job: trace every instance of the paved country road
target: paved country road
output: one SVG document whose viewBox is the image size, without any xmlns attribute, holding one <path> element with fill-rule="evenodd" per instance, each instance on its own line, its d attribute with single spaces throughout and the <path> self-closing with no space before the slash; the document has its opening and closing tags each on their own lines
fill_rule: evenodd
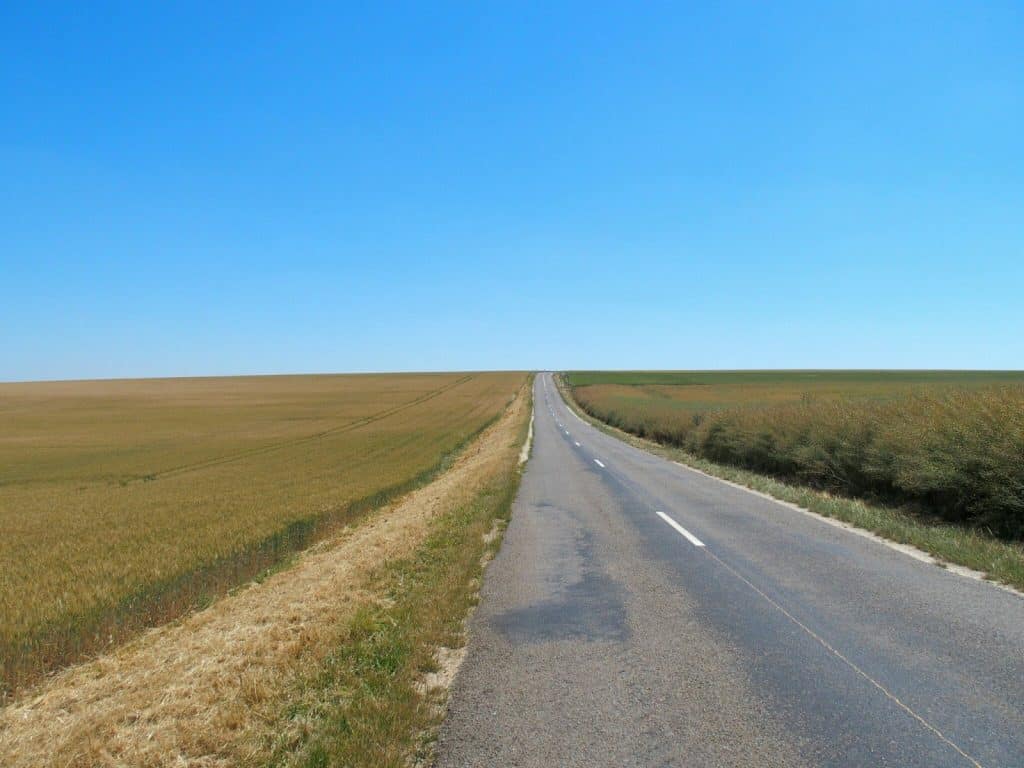
<svg viewBox="0 0 1024 768">
<path fill-rule="evenodd" d="M 536 378 L 535 442 L 502 549 L 486 574 L 480 605 L 471 622 L 468 655 L 457 677 L 437 749 L 440 766 L 957 766 L 1024 767 L 1024 598 L 983 582 L 959 576 L 805 514 L 642 452 L 583 423 L 562 402 L 548 373 Z"/>
</svg>

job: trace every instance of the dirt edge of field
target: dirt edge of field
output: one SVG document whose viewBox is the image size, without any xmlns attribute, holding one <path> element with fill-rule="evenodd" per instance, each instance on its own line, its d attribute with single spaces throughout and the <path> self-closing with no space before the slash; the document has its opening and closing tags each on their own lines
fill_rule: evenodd
<svg viewBox="0 0 1024 768">
<path fill-rule="evenodd" d="M 959 534 L 973 536 L 975 548 L 995 551 L 980 555 L 960 553 L 944 534 L 947 527 L 913 520 L 899 510 L 883 507 L 805 487 L 793 485 L 749 470 L 719 464 L 693 456 L 680 449 L 664 445 L 611 426 L 583 410 L 572 395 L 572 391 L 561 376 L 555 376 L 556 386 L 564 402 L 577 417 L 609 435 L 640 449 L 671 461 L 684 469 L 706 476 L 816 518 L 826 523 L 870 539 L 918 560 L 944 568 L 960 576 L 986 582 L 996 588 L 1024 597 L 1024 581 L 1014 577 L 1024 566 L 1024 549 L 994 538 L 986 539 L 976 532 L 955 531 Z M 977 567 L 982 559 L 991 564 L 987 569 Z M 1006 569 L 1003 565 L 1008 559 L 1013 567 Z M 937 539 L 941 546 L 928 546 Z"/>
<path fill-rule="evenodd" d="M 218 601 L 212 606 L 172 624 L 159 627 L 90 662 L 63 670 L 25 693 L 0 712 L 0 763 L 10 768 L 46 765 L 223 766 L 258 761 L 259 734 L 279 707 L 279 695 L 289 682 L 315 668 L 339 641 L 339 627 L 360 610 L 389 599 L 371 588 L 374 571 L 387 563 L 409 557 L 426 539 L 433 519 L 470 499 L 517 457 L 530 405 L 528 381 L 504 413 L 459 455 L 450 469 L 431 483 L 382 508 L 354 527 L 347 527 L 299 556 L 293 565 Z"/>
</svg>

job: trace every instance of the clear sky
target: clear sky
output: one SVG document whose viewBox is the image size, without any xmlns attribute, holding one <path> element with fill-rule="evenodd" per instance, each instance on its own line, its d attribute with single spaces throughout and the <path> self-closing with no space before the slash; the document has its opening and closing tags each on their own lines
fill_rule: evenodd
<svg viewBox="0 0 1024 768">
<path fill-rule="evenodd" d="M 513 368 L 1024 367 L 1024 4 L 1009 2 L 905 3 L 356 3 L 299 8 L 287 3 L 7 3 L 0 13 L 0 379 L 335 371 Z"/>
</svg>

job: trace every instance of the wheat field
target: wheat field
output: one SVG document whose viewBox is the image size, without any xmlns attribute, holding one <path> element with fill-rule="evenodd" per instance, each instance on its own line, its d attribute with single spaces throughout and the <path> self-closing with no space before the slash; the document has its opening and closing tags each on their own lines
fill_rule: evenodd
<svg viewBox="0 0 1024 768">
<path fill-rule="evenodd" d="M 233 586 L 277 564 L 324 532 L 443 469 L 447 457 L 500 414 L 526 380 L 524 373 L 477 374 L 326 375 L 0 384 L 0 655 L 4 693 L 39 675 L 118 641 L 139 628 L 165 621 L 206 603 Z"/>
</svg>

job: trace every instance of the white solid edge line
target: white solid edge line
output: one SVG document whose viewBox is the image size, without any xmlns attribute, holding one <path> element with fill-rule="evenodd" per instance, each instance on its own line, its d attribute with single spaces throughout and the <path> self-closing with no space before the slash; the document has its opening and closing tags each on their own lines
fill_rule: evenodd
<svg viewBox="0 0 1024 768">
<path fill-rule="evenodd" d="M 599 467 L 604 468 L 605 468 L 605 465 L 599 460 L 595 458 L 594 461 Z"/>
<path fill-rule="evenodd" d="M 668 515 L 661 511 L 656 511 L 656 514 L 679 533 L 683 536 L 692 544 L 696 547 L 705 547 L 704 543 L 680 525 Z"/>
</svg>

